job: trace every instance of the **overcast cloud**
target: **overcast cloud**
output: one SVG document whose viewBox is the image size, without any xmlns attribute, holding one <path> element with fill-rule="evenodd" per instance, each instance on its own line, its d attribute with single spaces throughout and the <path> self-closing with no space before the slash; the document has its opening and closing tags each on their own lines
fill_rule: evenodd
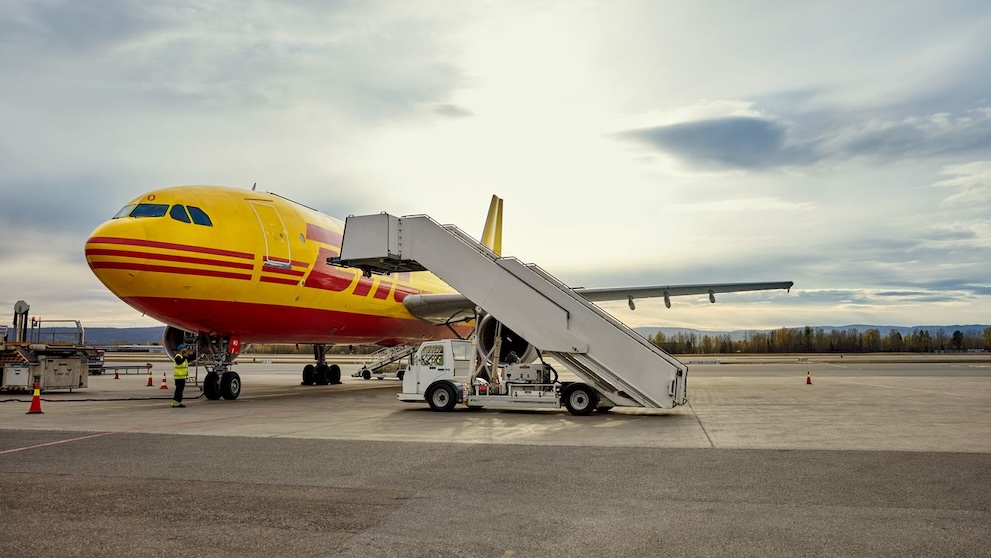
<svg viewBox="0 0 991 558">
<path fill-rule="evenodd" d="M 685 326 L 712 329 L 867 323 L 905 325 L 991 323 L 991 5 L 984 1 L 828 2 L 578 2 L 549 0 L 481 5 L 459 2 L 244 1 L 11 0 L 0 4 L 0 277 L 0 312 L 24 298 L 41 317 L 82 319 L 86 325 L 152 324 L 109 294 L 85 266 L 82 249 L 88 233 L 143 191 L 176 184 L 218 184 L 273 191 L 335 216 L 386 211 L 395 214 L 425 213 L 478 235 L 490 194 L 505 197 L 504 252 L 540 265 L 573 287 L 771 280 L 795 280 L 793 292 L 722 295 L 714 306 L 706 298 L 640 302 L 632 313 L 623 302 L 603 305 L 632 325 Z"/>
</svg>

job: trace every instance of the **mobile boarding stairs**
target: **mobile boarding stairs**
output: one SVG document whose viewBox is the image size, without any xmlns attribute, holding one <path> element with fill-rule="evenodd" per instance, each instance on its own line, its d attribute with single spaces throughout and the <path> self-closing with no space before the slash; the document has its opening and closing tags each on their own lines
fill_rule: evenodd
<svg viewBox="0 0 991 558">
<path fill-rule="evenodd" d="M 333 263 L 362 269 L 366 274 L 429 270 L 483 310 L 527 340 L 544 354 L 550 354 L 576 376 L 599 392 L 600 405 L 670 408 L 686 403 L 687 370 L 686 366 L 534 264 L 525 264 L 512 257 L 501 257 L 453 225 L 442 225 L 425 215 L 399 217 L 381 214 L 347 217 L 340 255 Z"/>
</svg>

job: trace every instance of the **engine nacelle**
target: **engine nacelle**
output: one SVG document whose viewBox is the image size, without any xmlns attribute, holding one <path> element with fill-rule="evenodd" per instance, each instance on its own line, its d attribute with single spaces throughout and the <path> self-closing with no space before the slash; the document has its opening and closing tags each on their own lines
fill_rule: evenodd
<svg viewBox="0 0 991 558">
<path fill-rule="evenodd" d="M 501 346 L 499 358 L 499 362 L 506 363 L 513 361 L 510 356 L 514 352 L 519 362 L 530 363 L 537 359 L 538 351 L 530 343 L 503 324 L 501 328 Z M 486 315 L 481 321 L 477 328 L 478 345 L 483 354 L 489 354 L 493 349 L 495 342 L 495 334 L 498 322 L 492 315 Z"/>
<path fill-rule="evenodd" d="M 214 352 L 213 348 L 209 341 L 208 336 L 204 335 L 197 335 L 172 326 L 167 326 L 163 333 L 163 347 L 170 360 L 174 360 L 175 356 L 178 352 L 177 347 L 181 344 L 193 345 L 194 349 L 194 359 L 201 356 L 207 356 L 212 357 Z"/>
</svg>

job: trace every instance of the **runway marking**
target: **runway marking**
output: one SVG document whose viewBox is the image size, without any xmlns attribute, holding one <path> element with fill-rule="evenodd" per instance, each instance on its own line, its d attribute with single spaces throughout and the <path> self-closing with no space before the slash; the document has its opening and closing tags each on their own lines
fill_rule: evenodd
<svg viewBox="0 0 991 558">
<path fill-rule="evenodd" d="M 61 440 L 17 448 L 0 451 L 0 455 L 41 448 L 56 445 L 84 440 L 121 433 L 119 432 L 105 432 L 101 433 L 75 438 Z"/>
</svg>

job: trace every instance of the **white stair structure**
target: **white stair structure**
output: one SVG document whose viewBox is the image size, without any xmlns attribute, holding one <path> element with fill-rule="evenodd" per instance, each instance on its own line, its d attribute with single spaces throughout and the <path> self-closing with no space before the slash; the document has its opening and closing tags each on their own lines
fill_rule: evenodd
<svg viewBox="0 0 991 558">
<path fill-rule="evenodd" d="M 550 354 L 574 374 L 599 392 L 602 405 L 639 406 L 651 408 L 670 408 L 686 402 L 687 367 L 535 265 L 522 263 L 516 258 L 499 256 L 456 227 L 440 224 L 425 215 L 397 217 L 382 212 L 376 215 L 350 216 L 346 221 L 340 257 L 333 263 L 359 268 L 367 272 L 430 271 L 543 352 Z"/>
</svg>

